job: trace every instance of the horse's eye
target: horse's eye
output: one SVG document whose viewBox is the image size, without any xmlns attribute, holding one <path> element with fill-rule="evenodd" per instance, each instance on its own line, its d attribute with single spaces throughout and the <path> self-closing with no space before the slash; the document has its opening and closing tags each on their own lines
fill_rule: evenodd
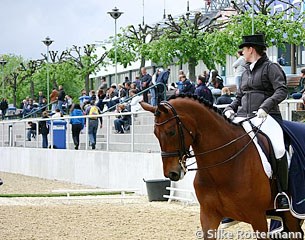
<svg viewBox="0 0 305 240">
<path fill-rule="evenodd" d="M 176 135 L 176 131 L 175 130 L 171 130 L 167 132 L 166 131 L 166 135 L 171 136 L 171 137 Z"/>
</svg>

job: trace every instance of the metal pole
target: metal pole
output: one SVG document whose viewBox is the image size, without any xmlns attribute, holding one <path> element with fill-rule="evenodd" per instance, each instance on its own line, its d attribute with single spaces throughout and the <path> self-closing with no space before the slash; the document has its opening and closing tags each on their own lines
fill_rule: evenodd
<svg viewBox="0 0 305 240">
<path fill-rule="evenodd" d="M 252 0 L 252 35 L 254 35 L 254 0 Z"/>
<path fill-rule="evenodd" d="M 5 91 L 4 84 L 5 84 L 4 81 L 4 65 L 2 65 L 2 98 L 4 98 L 4 94 L 5 92 L 4 89 Z"/>
<path fill-rule="evenodd" d="M 117 74 L 117 22 L 115 18 L 115 40 L 114 38 L 115 44 L 115 83 L 118 83 Z"/>
<path fill-rule="evenodd" d="M 49 86 L 49 59 L 48 55 L 49 51 L 49 45 L 47 45 L 47 105 L 49 110 L 50 97 Z"/>
</svg>

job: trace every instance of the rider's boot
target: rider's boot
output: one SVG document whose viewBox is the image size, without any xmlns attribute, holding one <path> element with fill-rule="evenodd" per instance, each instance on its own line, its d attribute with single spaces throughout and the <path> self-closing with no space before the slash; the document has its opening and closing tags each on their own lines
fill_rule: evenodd
<svg viewBox="0 0 305 240">
<path fill-rule="evenodd" d="M 277 179 L 278 193 L 275 199 L 275 205 L 276 211 L 285 211 L 289 210 L 289 198 L 287 194 L 286 193 L 288 189 L 288 165 L 287 156 L 288 155 L 284 154 L 283 158 L 277 159 Z"/>
</svg>

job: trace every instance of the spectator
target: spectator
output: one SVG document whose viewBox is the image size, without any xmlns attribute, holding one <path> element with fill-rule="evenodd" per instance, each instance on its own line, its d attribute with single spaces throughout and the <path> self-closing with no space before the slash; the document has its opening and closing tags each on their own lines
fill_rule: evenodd
<svg viewBox="0 0 305 240">
<path fill-rule="evenodd" d="M 165 93 L 167 89 L 166 89 L 169 76 L 170 72 L 170 69 L 164 70 L 160 69 L 160 72 L 158 77 L 156 81 L 156 83 L 162 83 L 166 86 L 161 85 L 157 85 L 156 94 L 157 100 L 157 104 L 159 104 L 162 100 L 166 100 L 164 98 L 164 93 Z"/>
<path fill-rule="evenodd" d="M 36 136 L 36 130 L 37 124 L 32 122 L 33 121 L 29 121 L 28 123 L 29 127 L 27 133 L 27 141 L 31 141 L 32 136 L 35 140 Z"/>
<path fill-rule="evenodd" d="M 47 99 L 44 97 L 42 100 L 41 104 L 40 105 L 40 112 L 46 111 L 47 109 L 46 110 L 47 106 Z"/>
<path fill-rule="evenodd" d="M 115 105 L 118 103 L 119 103 L 119 99 L 116 92 L 116 86 L 112 86 L 107 90 L 106 95 L 103 101 L 106 105 L 108 109 L 112 109 L 110 110 L 112 111 L 116 110 L 112 107 Z"/>
<path fill-rule="evenodd" d="M 130 82 L 129 77 L 127 76 L 125 76 L 124 83 L 129 82 Z"/>
<path fill-rule="evenodd" d="M 240 85 L 241 77 L 242 73 L 244 72 L 246 68 L 245 69 L 246 62 L 241 49 L 240 51 L 239 49 L 238 54 L 238 59 L 234 62 L 232 66 L 233 66 L 235 79 L 235 83 L 238 89 Z"/>
<path fill-rule="evenodd" d="M 8 103 L 6 98 L 2 98 L 2 100 L 0 104 L 0 109 L 2 113 L 2 120 L 4 120 L 8 107 Z"/>
<path fill-rule="evenodd" d="M 136 88 L 139 90 L 141 90 L 141 81 L 139 76 L 137 76 L 136 75 L 135 80 L 136 81 L 132 82 L 136 84 Z"/>
<path fill-rule="evenodd" d="M 143 100 L 142 96 L 135 95 L 137 94 L 137 91 L 135 89 L 131 89 L 129 92 L 131 98 L 132 98 L 129 104 L 130 108 L 130 111 L 133 113 L 138 111 L 142 109 L 141 105 L 138 103 Z"/>
<path fill-rule="evenodd" d="M 104 99 L 106 95 L 103 89 L 99 89 L 98 92 L 98 96 L 97 94 L 98 100 L 98 101 L 96 105 L 98 107 L 99 107 L 100 110 L 103 111 L 105 103 L 106 102 L 103 102 Z"/>
<path fill-rule="evenodd" d="M 147 71 L 145 67 L 142 67 L 141 70 L 142 77 L 141 80 L 141 89 L 142 91 L 147 89 L 150 86 L 152 78 L 147 72 Z M 148 91 L 145 91 L 143 94 L 143 100 L 148 103 Z"/>
<path fill-rule="evenodd" d="M 213 105 L 214 99 L 212 95 L 211 90 L 206 86 L 205 82 L 206 80 L 204 76 L 203 75 L 199 75 L 197 79 L 197 87 L 196 87 L 194 95 L 198 95 L 196 96 L 201 97 L 208 101 L 211 105 L 212 103 Z"/>
<path fill-rule="evenodd" d="M 222 94 L 221 96 L 217 98 L 216 104 L 218 105 L 223 104 L 230 104 L 233 100 L 230 96 L 231 93 L 229 88 L 227 87 L 223 87 L 222 90 Z"/>
<path fill-rule="evenodd" d="M 90 101 L 92 101 L 96 102 L 97 98 L 96 94 L 94 90 L 91 90 L 90 93 Z"/>
<path fill-rule="evenodd" d="M 70 123 L 72 126 L 72 136 L 75 148 L 77 151 L 79 148 L 80 141 L 79 139 L 80 133 L 84 126 L 85 121 L 84 118 L 72 118 L 74 119 L 70 119 Z M 73 110 L 72 108 L 70 116 L 72 117 L 77 116 L 83 116 L 83 113 L 81 109 L 80 104 L 74 104 Z"/>
<path fill-rule="evenodd" d="M 56 88 L 53 88 L 53 89 L 50 95 L 50 103 L 52 103 L 51 111 L 54 112 L 57 106 L 58 90 L 57 92 Z"/>
<path fill-rule="evenodd" d="M 39 93 L 38 98 L 38 103 L 40 109 L 42 104 L 43 104 L 43 100 L 45 97 L 42 92 L 43 91 L 39 91 L 38 95 Z"/>
<path fill-rule="evenodd" d="M 39 121 L 39 134 L 43 135 L 42 136 L 42 147 L 44 148 L 48 148 L 48 140 L 49 128 L 49 124 L 48 126 L 47 121 Z M 42 119 L 46 119 L 50 117 L 48 117 L 48 112 L 46 111 L 45 110 L 42 114 Z"/>
<path fill-rule="evenodd" d="M 300 99 L 302 96 L 302 95 L 305 91 L 305 68 L 301 70 L 301 76 L 297 90 L 298 91 L 291 94 L 292 98 L 296 99 Z"/>
<path fill-rule="evenodd" d="M 106 77 L 102 77 L 101 82 L 101 86 L 100 84 L 99 89 L 102 89 L 105 93 L 107 89 L 108 88 L 106 80 Z"/>
<path fill-rule="evenodd" d="M 150 89 L 151 99 L 151 103 L 150 103 L 152 106 L 156 106 L 157 104 L 157 87 L 155 87 Z M 160 68 L 159 67 L 153 75 L 152 78 L 151 85 L 155 85 L 157 82 L 157 80 L 160 74 L 162 69 Z"/>
<path fill-rule="evenodd" d="M 86 115 L 87 115 L 91 116 L 88 119 L 88 131 L 90 144 L 93 150 L 94 149 L 96 148 L 96 138 L 98 126 L 98 120 L 100 120 L 100 128 L 102 128 L 103 121 L 102 117 L 97 117 L 97 115 L 101 114 L 101 110 L 96 106 L 94 101 L 91 101 L 89 106 L 86 108 Z"/>
<path fill-rule="evenodd" d="M 223 87 L 223 80 L 219 75 L 217 70 L 211 70 L 210 78 L 209 81 L 209 85 L 208 87 L 210 88 L 213 95 L 221 95 L 221 90 Z"/>
<path fill-rule="evenodd" d="M 71 108 L 73 104 L 73 100 L 71 96 L 70 95 L 66 95 L 65 98 L 65 100 L 66 112 L 69 113 Z"/>
<path fill-rule="evenodd" d="M 184 94 L 194 94 L 195 88 L 194 84 L 192 84 L 190 80 L 188 80 L 184 74 L 180 75 L 179 77 L 183 84 L 182 88 L 179 92 L 179 93 Z"/>
<path fill-rule="evenodd" d="M 55 112 L 52 116 L 52 118 L 58 118 L 63 117 L 63 116 L 59 109 L 57 107 L 55 111 Z"/>
<path fill-rule="evenodd" d="M 280 58 L 278 58 L 278 62 L 281 66 L 285 66 L 286 65 L 286 61 L 284 57 L 286 55 L 283 54 L 282 53 Z"/>
<path fill-rule="evenodd" d="M 57 99 L 58 99 L 58 108 L 63 115 L 64 115 L 64 112 L 62 106 L 65 100 L 65 97 L 66 95 L 62 85 L 59 86 L 59 91 Z"/>
<path fill-rule="evenodd" d="M 119 115 L 118 114 L 117 119 L 114 120 L 115 132 L 116 133 L 123 134 L 124 132 L 125 129 L 126 131 L 129 127 L 131 123 L 131 116 L 129 115 Z M 117 113 L 125 113 L 129 111 L 126 109 L 124 104 L 118 104 L 117 107 Z"/>
</svg>

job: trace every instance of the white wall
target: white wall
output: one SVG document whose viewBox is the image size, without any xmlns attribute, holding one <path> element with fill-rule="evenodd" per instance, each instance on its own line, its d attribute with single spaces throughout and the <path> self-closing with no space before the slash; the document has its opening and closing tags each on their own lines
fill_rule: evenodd
<svg viewBox="0 0 305 240">
<path fill-rule="evenodd" d="M 146 187 L 143 178 L 147 180 L 152 179 L 164 179 L 162 167 L 162 163 L 160 153 L 142 153 L 120 152 L 110 152 L 83 150 L 41 149 L 6 147 L 1 147 L 0 171 L 7 172 L 16 173 L 53 180 L 58 180 L 89 185 L 104 188 L 134 188 L 139 189 L 141 194 L 146 194 Z M 189 172 L 184 180 L 174 184 L 174 186 L 190 189 L 193 189 L 192 183 L 194 174 Z"/>
</svg>

